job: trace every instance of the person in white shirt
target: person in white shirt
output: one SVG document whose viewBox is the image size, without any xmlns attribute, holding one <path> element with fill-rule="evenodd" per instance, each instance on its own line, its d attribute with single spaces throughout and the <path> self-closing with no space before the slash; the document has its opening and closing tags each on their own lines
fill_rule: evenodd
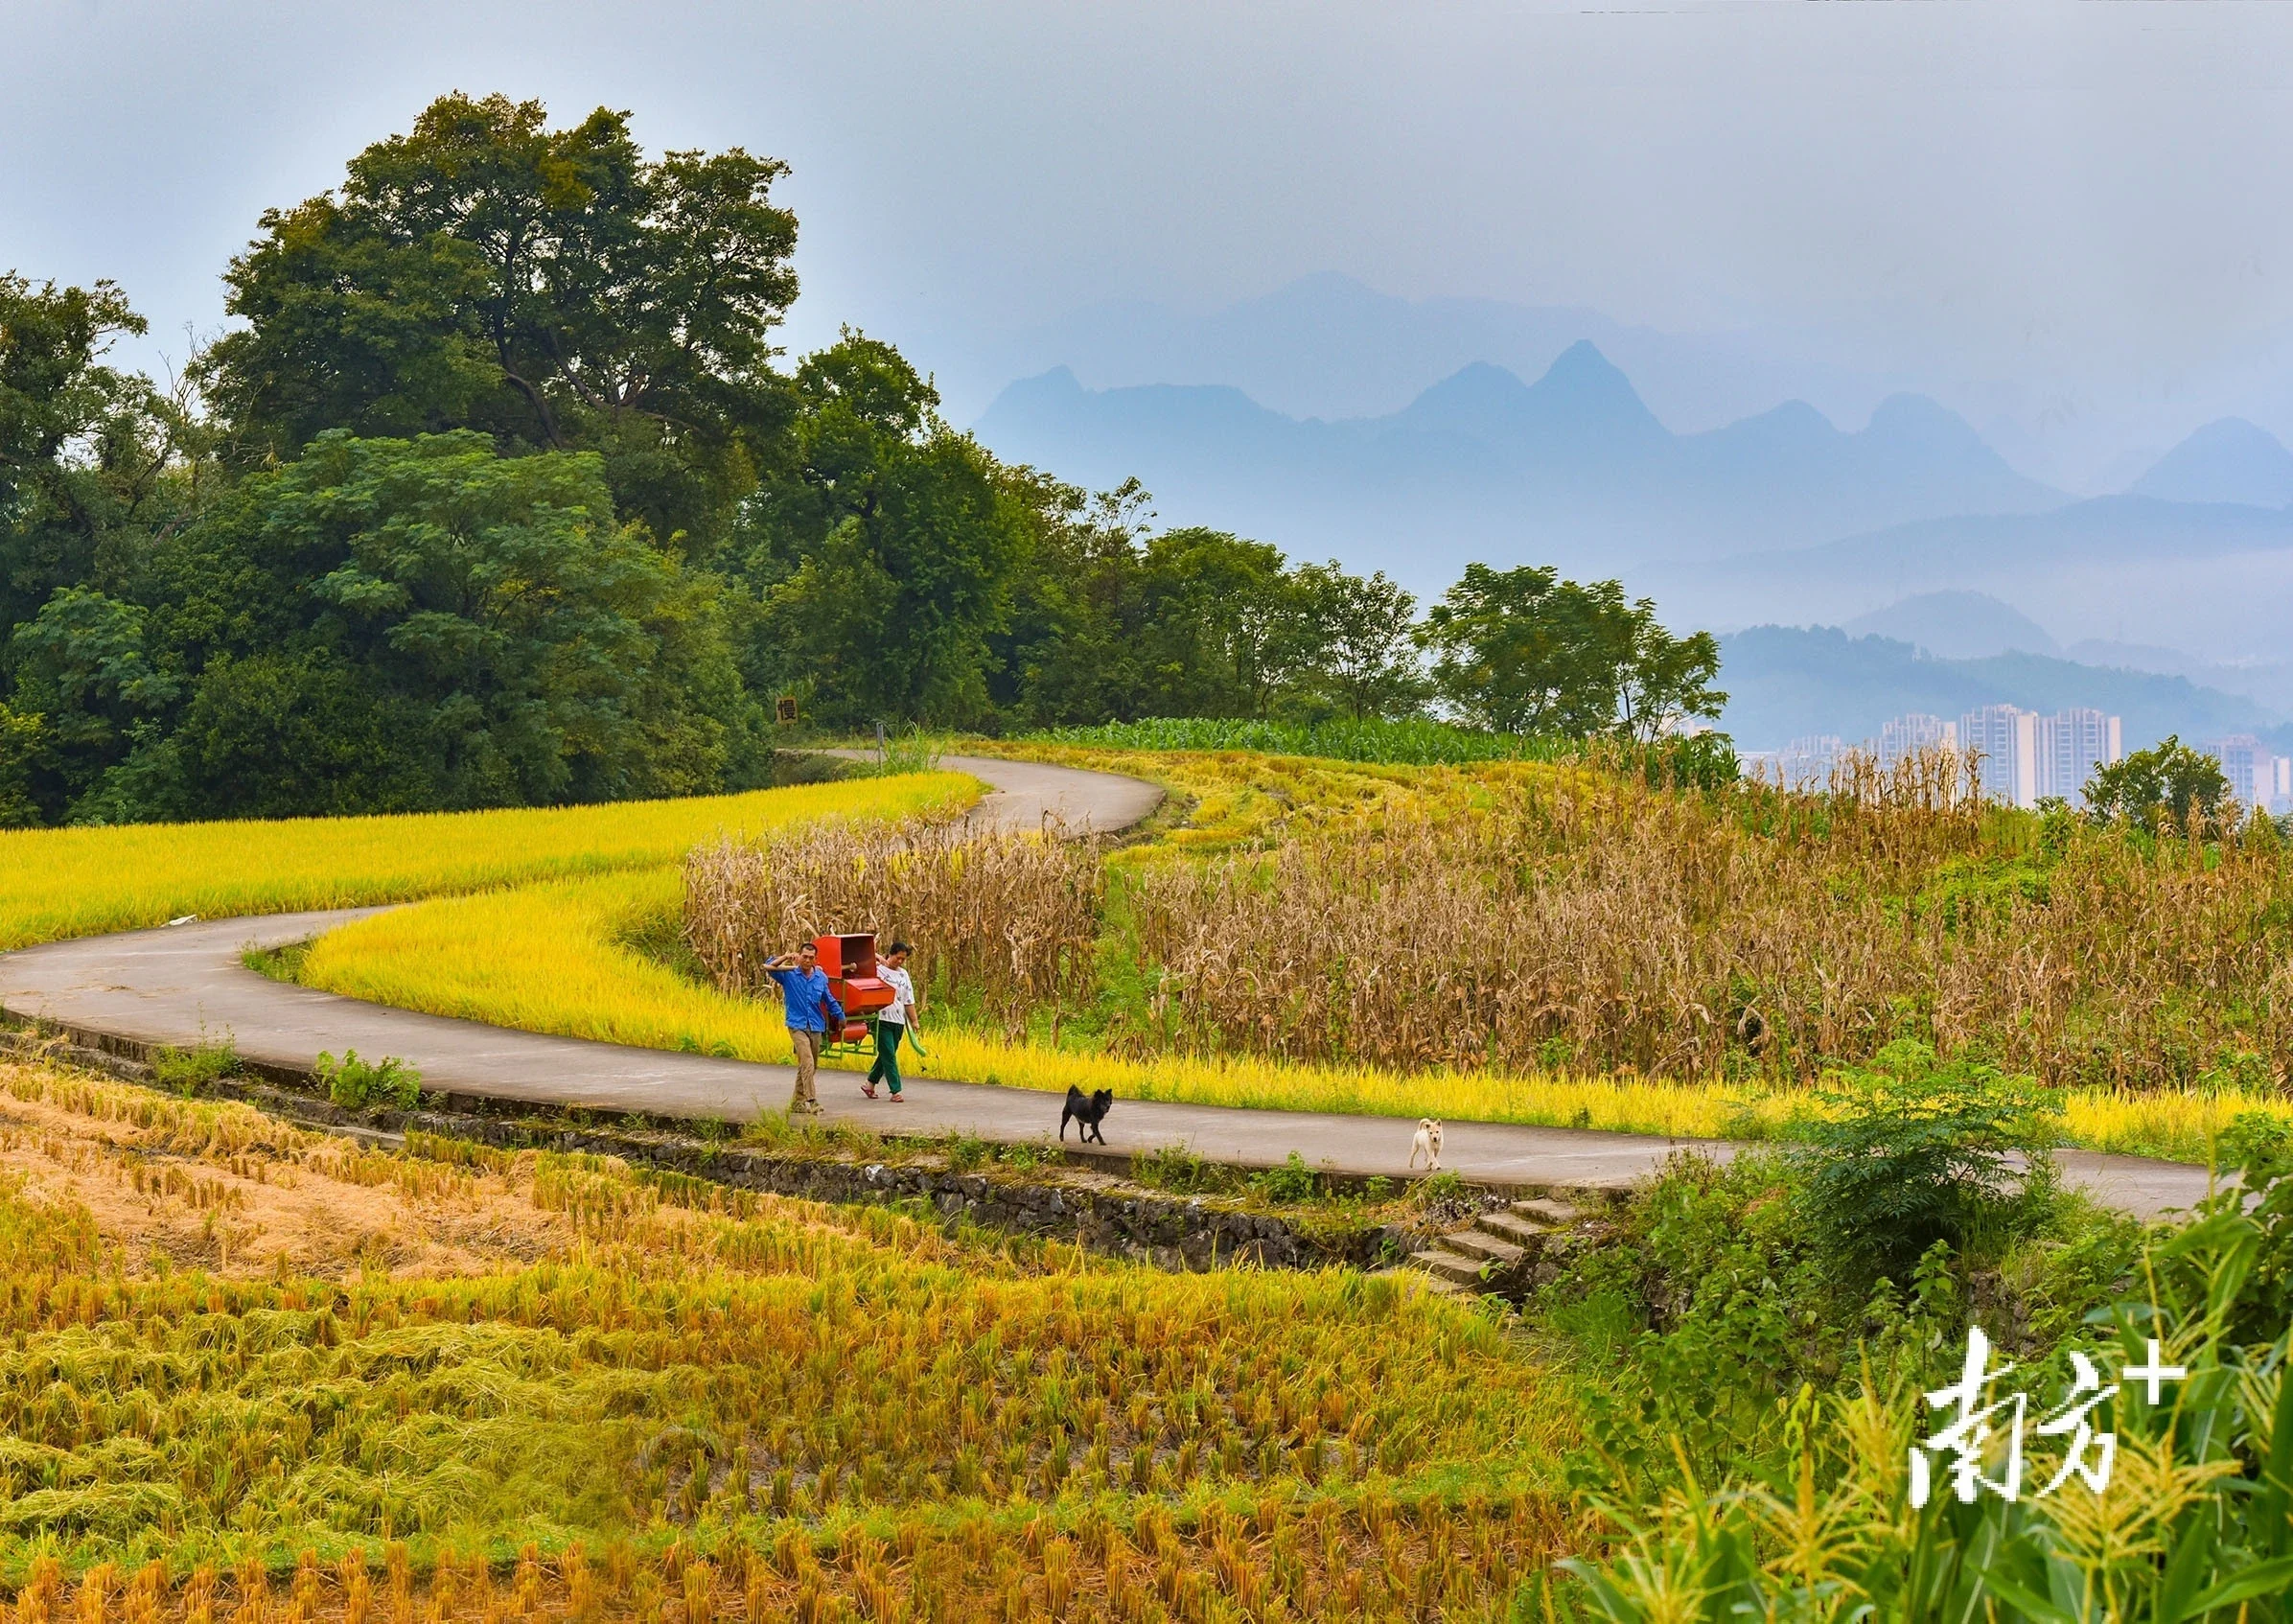
<svg viewBox="0 0 2293 1624">
<path fill-rule="evenodd" d="M 876 1054 L 862 1089 L 868 1098 L 873 1100 L 878 1082 L 887 1083 L 892 1103 L 902 1100 L 902 1080 L 898 1065 L 898 1049 L 903 1038 L 919 1030 L 918 1006 L 911 978 L 905 966 L 911 951 L 909 944 L 896 939 L 879 958 L 877 976 L 892 989 L 893 1001 L 879 1013 L 872 1026 Z"/>
</svg>

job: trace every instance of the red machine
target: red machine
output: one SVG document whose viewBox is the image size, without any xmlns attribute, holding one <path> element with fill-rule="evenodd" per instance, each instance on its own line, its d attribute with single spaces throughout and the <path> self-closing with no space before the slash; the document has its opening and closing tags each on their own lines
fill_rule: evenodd
<svg viewBox="0 0 2293 1624">
<path fill-rule="evenodd" d="M 872 933 L 818 936 L 815 942 L 818 964 L 828 977 L 830 992 L 845 1011 L 845 1021 L 842 1033 L 830 1033 L 831 1043 L 855 1045 L 872 1041 L 872 1022 L 876 1014 L 892 1004 L 894 990 L 877 976 L 875 938 Z"/>
</svg>

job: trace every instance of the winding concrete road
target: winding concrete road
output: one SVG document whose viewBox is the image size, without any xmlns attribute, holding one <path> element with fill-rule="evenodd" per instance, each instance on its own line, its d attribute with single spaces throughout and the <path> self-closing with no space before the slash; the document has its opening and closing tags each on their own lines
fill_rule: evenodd
<svg viewBox="0 0 2293 1624">
<path fill-rule="evenodd" d="M 0 1013 L 59 1028 L 79 1042 L 180 1046 L 227 1037 L 249 1061 L 302 1071 L 323 1051 L 396 1056 L 419 1068 L 428 1087 L 462 1096 L 613 1111 L 742 1122 L 785 1105 L 793 1087 L 790 1068 L 542 1035 L 402 1010 L 270 981 L 243 965 L 243 951 L 300 942 L 376 910 L 353 909 L 227 919 L 51 943 L 0 956 Z M 1253 1168 L 1279 1165 L 1295 1149 L 1311 1164 L 1352 1175 L 1404 1174 L 1415 1123 L 1389 1118 L 1254 1110 L 1123 1100 L 1104 1124 L 1109 1150 L 1127 1153 L 1179 1144 L 1213 1161 Z M 1724 1158 L 1735 1149 L 1724 1143 L 1455 1121 L 1448 1125 L 1444 1165 L 1471 1180 L 1507 1187 L 1615 1190 L 1643 1177 L 1676 1149 L 1693 1147 Z M 1060 1102 L 1046 1093 L 921 1077 L 910 1080 L 904 1104 L 863 1099 L 849 1074 L 823 1073 L 821 1093 L 828 1118 L 910 1134 L 963 1132 L 1005 1143 L 1052 1138 Z M 988 758 L 950 757 L 942 765 L 972 774 L 992 787 L 972 817 L 999 827 L 1036 829 L 1048 818 L 1105 834 L 1130 828 L 1153 813 L 1162 797 L 1157 787 L 1119 776 Z M 2069 1179 L 2109 1204 L 2146 1217 L 2192 1203 L 2207 1188 L 2204 1170 L 2134 1158 L 2068 1151 L 2060 1157 Z"/>
</svg>

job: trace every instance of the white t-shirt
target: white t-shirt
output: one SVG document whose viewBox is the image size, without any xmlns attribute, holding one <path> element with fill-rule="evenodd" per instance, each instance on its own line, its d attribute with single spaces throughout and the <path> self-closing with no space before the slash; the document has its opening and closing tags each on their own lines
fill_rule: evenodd
<svg viewBox="0 0 2293 1624">
<path fill-rule="evenodd" d="M 878 1012 L 877 1018 L 904 1026 L 908 1023 L 908 1010 L 915 999 L 910 975 L 905 969 L 878 965 L 877 977 L 893 990 L 893 1003 Z"/>
</svg>

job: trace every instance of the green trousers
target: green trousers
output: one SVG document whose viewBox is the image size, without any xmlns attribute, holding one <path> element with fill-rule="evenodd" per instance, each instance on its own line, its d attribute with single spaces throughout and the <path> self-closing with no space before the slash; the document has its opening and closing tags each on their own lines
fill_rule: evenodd
<svg viewBox="0 0 2293 1624">
<path fill-rule="evenodd" d="M 872 1084 L 879 1081 L 888 1083 L 891 1093 L 896 1097 L 902 1090 L 902 1080 L 897 1058 L 897 1051 L 906 1032 L 904 1024 L 879 1019 L 872 1023 L 876 1053 L 875 1058 L 868 1074 L 868 1080 Z"/>
</svg>

